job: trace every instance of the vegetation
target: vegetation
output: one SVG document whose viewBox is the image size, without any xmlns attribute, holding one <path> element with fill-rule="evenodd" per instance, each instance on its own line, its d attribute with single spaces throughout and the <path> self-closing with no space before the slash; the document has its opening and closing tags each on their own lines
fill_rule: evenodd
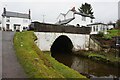
<svg viewBox="0 0 120 80">
<path fill-rule="evenodd" d="M 117 57 L 111 53 L 109 53 L 109 54 L 102 51 L 79 51 L 74 53 L 76 53 L 76 55 L 78 55 L 91 59 L 95 61 L 97 61 L 109 64 L 115 66 L 116 66 L 116 63 L 119 64 L 119 68 L 120 66 L 120 58 L 118 57 Z"/>
<path fill-rule="evenodd" d="M 41 51 L 36 45 L 34 42 L 34 40 L 38 39 L 36 37 L 32 31 L 28 31 L 30 32 L 17 32 L 14 37 L 14 45 L 16 52 L 16 54 L 20 63 L 23 67 L 26 73 L 27 75 L 28 73 L 28 77 L 33 78 L 86 78 L 86 77 L 80 74 L 76 71 L 73 70 L 66 66 L 61 63 L 58 62 L 48 54 L 46 52 L 46 54 L 42 52 Z"/>
<path fill-rule="evenodd" d="M 112 37 L 119 36 L 120 36 L 120 30 L 118 29 L 112 29 L 114 30 L 110 30 L 106 31 L 108 32 L 108 34 L 104 34 L 104 38 L 107 39 L 112 39 Z"/>
<path fill-rule="evenodd" d="M 103 51 L 97 51 L 99 52 L 91 51 L 93 52 L 89 51 L 84 53 L 84 56 L 86 56 L 90 58 L 94 58 L 96 60 L 100 60 L 104 62 L 108 62 L 112 64 L 116 63 L 116 62 L 120 63 L 120 58 L 116 58 L 116 54 L 117 56 L 119 52 L 118 50 L 114 48 L 114 46 L 116 42 L 116 40 L 112 37 L 120 36 L 120 30 L 118 29 L 114 29 L 106 31 L 108 32 L 108 34 L 104 34 L 101 32 L 98 33 L 100 34 L 96 34 L 98 35 L 93 37 L 98 41 L 99 41 L 100 45 L 101 44 L 103 48 L 103 50 L 105 46 L 109 46 L 105 48 L 109 48 L 109 52 L 108 50 L 106 54 L 105 50 Z"/>
<path fill-rule="evenodd" d="M 91 11 L 93 10 L 90 4 L 86 3 L 85 4 L 81 4 L 83 5 L 79 8 L 78 9 L 80 12 L 88 15 L 93 16 L 93 13 L 95 13 Z"/>
</svg>

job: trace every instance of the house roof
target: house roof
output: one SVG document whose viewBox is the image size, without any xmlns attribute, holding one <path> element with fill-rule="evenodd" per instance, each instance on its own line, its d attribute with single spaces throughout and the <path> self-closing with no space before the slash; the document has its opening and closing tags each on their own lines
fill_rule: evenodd
<svg viewBox="0 0 120 80">
<path fill-rule="evenodd" d="M 91 19 L 95 19 L 95 17 L 91 15 L 83 14 L 85 13 L 77 12 L 75 9 L 75 7 L 71 8 L 73 9 L 67 10 L 69 11 L 65 14 L 64 14 L 64 18 L 71 10 L 73 13 L 74 14 L 80 15 L 86 17 L 90 17 Z M 74 17 L 72 18 L 67 19 L 60 21 L 59 21 L 55 24 L 61 24 L 59 25 L 63 24 L 66 24 L 70 22 L 76 18 Z M 63 15 L 63 14 L 59 14 L 62 15 Z"/>
<path fill-rule="evenodd" d="M 87 17 L 91 17 L 89 18 L 94 19 L 96 18 L 93 16 L 82 13 L 78 12 L 73 13 L 76 14 Z"/>
<path fill-rule="evenodd" d="M 61 25 L 66 24 L 70 22 L 76 18 L 68 18 L 70 19 L 61 20 L 63 21 L 59 21 L 55 24 L 60 24 Z"/>
<path fill-rule="evenodd" d="M 74 6 L 73 8 L 69 10 L 66 14 L 70 11 L 71 11 L 75 14 L 81 15 L 82 16 L 89 17 L 93 19 L 94 19 L 96 18 L 92 15 L 85 14 L 80 12 L 78 12 L 74 9 L 76 8 Z"/>
<path fill-rule="evenodd" d="M 24 18 L 29 19 L 29 14 L 26 14 L 14 12 L 6 11 L 6 13 L 3 13 L 2 16 L 11 17 Z"/>
<path fill-rule="evenodd" d="M 107 25 L 108 24 L 100 23 L 92 23 L 94 24 L 89 24 L 86 26 L 95 25 L 101 25 L 99 24 L 103 25 Z"/>
<path fill-rule="evenodd" d="M 23 18 L 30 19 L 30 11 L 29 9 L 29 14 L 20 13 L 16 12 L 6 11 L 6 9 L 5 7 L 2 15 L 4 18 L 4 16 L 8 17 L 12 17 Z"/>
</svg>

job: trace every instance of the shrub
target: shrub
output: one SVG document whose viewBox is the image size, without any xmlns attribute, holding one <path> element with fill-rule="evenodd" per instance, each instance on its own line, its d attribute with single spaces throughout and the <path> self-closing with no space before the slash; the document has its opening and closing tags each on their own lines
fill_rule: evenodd
<svg viewBox="0 0 120 80">
<path fill-rule="evenodd" d="M 104 33 L 103 32 L 99 32 L 97 35 L 97 36 L 102 37 L 104 36 Z"/>
</svg>

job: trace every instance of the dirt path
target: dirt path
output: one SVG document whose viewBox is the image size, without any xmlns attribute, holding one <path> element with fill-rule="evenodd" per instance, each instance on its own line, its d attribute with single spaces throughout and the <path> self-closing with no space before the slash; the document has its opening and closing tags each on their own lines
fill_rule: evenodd
<svg viewBox="0 0 120 80">
<path fill-rule="evenodd" d="M 25 73 L 24 72 L 24 71 L 18 61 L 16 57 L 13 45 L 13 40 L 14 32 L 2 32 L 2 78 L 27 78 Z"/>
</svg>

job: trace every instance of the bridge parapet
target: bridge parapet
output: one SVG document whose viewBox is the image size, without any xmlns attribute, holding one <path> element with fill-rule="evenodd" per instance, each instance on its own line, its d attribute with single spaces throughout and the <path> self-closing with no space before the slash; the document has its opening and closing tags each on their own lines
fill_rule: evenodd
<svg viewBox="0 0 120 80">
<path fill-rule="evenodd" d="M 38 23 L 34 23 L 34 31 L 37 32 L 54 32 L 63 33 L 67 33 L 80 34 L 90 34 L 91 30 L 91 28 L 89 27 L 80 27 L 70 26 L 58 25 L 54 24 L 40 23 L 36 22 Z"/>
</svg>

